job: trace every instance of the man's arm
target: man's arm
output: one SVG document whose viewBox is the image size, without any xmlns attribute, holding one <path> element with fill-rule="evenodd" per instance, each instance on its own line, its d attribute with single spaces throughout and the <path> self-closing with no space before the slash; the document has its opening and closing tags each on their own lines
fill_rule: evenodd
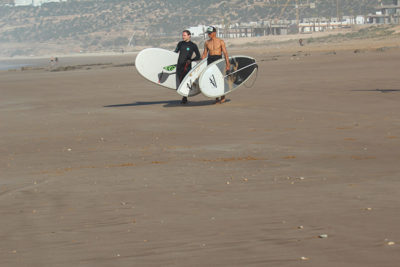
<svg viewBox="0 0 400 267">
<path fill-rule="evenodd" d="M 221 41 L 221 47 L 222 51 L 224 54 L 225 59 L 226 63 L 226 70 L 230 70 L 230 65 L 228 53 L 226 49 L 225 42 L 223 41 Z"/>
<path fill-rule="evenodd" d="M 204 49 L 201 59 L 205 59 L 208 55 L 208 49 L 207 45 L 208 41 L 207 40 L 204 44 Z"/>
</svg>

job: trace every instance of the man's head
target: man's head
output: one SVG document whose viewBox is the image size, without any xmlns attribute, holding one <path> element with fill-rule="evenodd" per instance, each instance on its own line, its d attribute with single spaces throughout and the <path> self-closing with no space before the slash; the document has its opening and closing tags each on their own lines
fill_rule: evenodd
<svg viewBox="0 0 400 267">
<path fill-rule="evenodd" d="M 212 26 L 208 26 L 210 27 L 207 27 L 206 32 L 210 37 L 212 37 L 216 35 L 216 28 Z"/>
<path fill-rule="evenodd" d="M 182 33 L 182 37 L 183 41 L 189 41 L 191 37 L 191 32 L 188 30 L 184 30 Z"/>
</svg>

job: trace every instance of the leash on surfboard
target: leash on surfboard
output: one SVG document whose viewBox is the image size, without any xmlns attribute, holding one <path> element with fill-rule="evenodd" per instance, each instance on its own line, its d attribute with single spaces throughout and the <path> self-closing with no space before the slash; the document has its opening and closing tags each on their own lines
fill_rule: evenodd
<svg viewBox="0 0 400 267">
<path fill-rule="evenodd" d="M 254 65 L 258 65 L 257 64 L 256 62 L 253 63 L 248 65 L 233 72 L 231 72 L 223 77 L 225 78 L 236 73 L 240 71 L 242 71 L 242 70 Z"/>
<path fill-rule="evenodd" d="M 256 71 L 255 78 L 253 82 L 250 86 L 248 86 L 245 84 L 246 80 L 244 83 L 244 85 L 246 88 L 250 88 L 254 86 L 258 73 L 258 67 L 256 62 L 252 63 L 246 66 L 235 71 L 229 73 L 224 76 L 224 78 L 225 78 L 236 73 L 241 71 L 245 69 L 254 65 L 256 65 Z"/>
</svg>

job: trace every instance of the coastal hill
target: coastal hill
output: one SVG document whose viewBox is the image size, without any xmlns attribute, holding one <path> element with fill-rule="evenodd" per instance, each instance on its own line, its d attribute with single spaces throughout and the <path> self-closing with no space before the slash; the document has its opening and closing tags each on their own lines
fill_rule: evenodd
<svg viewBox="0 0 400 267">
<path fill-rule="evenodd" d="M 228 26 L 237 23 L 253 22 L 271 20 L 296 20 L 296 14 L 295 1 L 273 0 L 234 0 L 228 1 L 206 0 L 199 1 L 191 0 L 155 0 L 151 1 L 135 0 L 69 0 L 65 2 L 44 4 L 40 7 L 26 6 L 13 7 L 9 5 L 10 1 L 0 0 L 0 39 L 2 55 L 12 55 L 37 54 L 39 50 L 56 50 L 67 53 L 73 51 L 98 51 L 114 49 L 125 49 L 129 43 L 135 46 L 151 45 L 156 46 L 174 39 L 179 35 L 180 31 L 190 26 L 219 24 Z M 374 7 L 378 4 L 378 0 L 366 0 L 316 1 L 298 0 L 301 4 L 299 11 L 301 17 L 327 17 L 365 15 L 374 11 Z M 307 2 L 316 4 L 314 9 L 307 6 Z"/>
</svg>

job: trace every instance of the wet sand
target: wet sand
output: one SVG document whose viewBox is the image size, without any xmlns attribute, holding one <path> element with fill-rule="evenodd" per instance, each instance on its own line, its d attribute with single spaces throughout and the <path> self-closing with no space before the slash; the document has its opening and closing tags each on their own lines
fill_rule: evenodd
<svg viewBox="0 0 400 267">
<path fill-rule="evenodd" d="M 0 72 L 0 241 L 0 266 L 333 266 L 397 266 L 400 259 L 400 179 L 400 94 L 399 75 L 400 49 L 354 51 L 356 47 L 338 52 L 333 45 L 324 50 L 308 47 L 276 51 L 258 49 L 250 52 L 259 62 L 258 79 L 252 88 L 242 88 L 227 96 L 228 102 L 219 106 L 201 95 L 189 99 L 189 104 L 179 105 L 180 97 L 173 91 L 151 84 L 138 75 L 133 66 L 126 65 L 134 61 L 134 56 L 102 57 L 89 62 L 93 65 L 62 71 L 49 71 L 45 69 Z M 80 58 L 73 62 L 78 66 L 90 61 Z"/>
</svg>

